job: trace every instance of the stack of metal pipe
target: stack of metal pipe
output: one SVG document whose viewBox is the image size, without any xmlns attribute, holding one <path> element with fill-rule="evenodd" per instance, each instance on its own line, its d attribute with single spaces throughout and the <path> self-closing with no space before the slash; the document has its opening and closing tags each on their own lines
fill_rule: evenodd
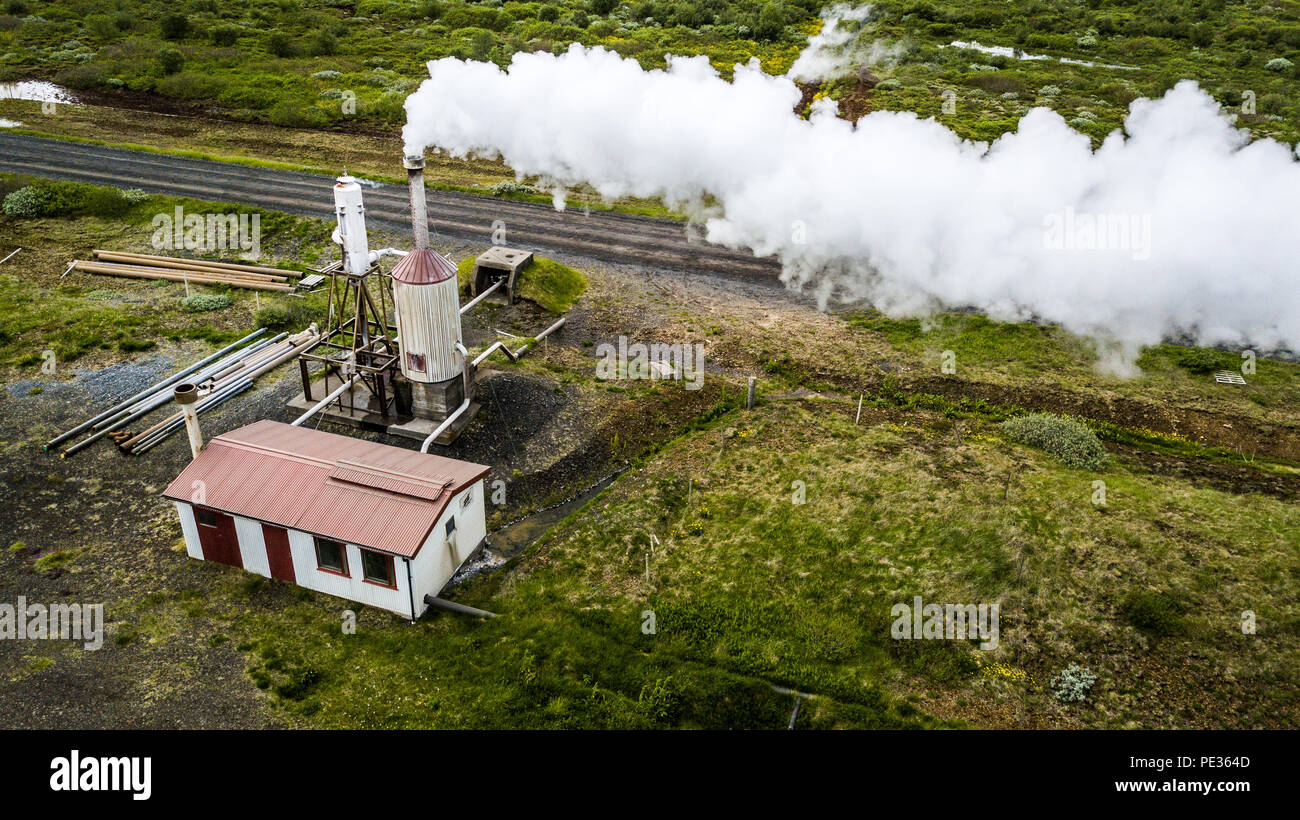
<svg viewBox="0 0 1300 820">
<path fill-rule="evenodd" d="M 173 400 L 173 386 L 184 380 L 197 386 L 199 392 L 196 413 L 211 409 L 251 387 L 256 378 L 303 352 L 320 340 L 320 333 L 313 323 L 309 328 L 291 336 L 283 332 L 266 340 L 261 338 L 267 331 L 263 328 L 136 394 L 48 442 L 43 449 L 50 450 L 84 432 L 90 431 L 90 435 L 65 449 L 60 457 L 73 455 L 106 435 L 112 437 L 124 451 L 138 455 L 157 445 L 184 426 L 184 415 L 178 411 L 138 434 L 131 435 L 117 432 L 128 425 Z"/>
<path fill-rule="evenodd" d="M 131 278 L 160 279 L 198 284 L 224 284 L 236 287 L 268 291 L 291 292 L 296 286 L 289 281 L 302 275 L 299 271 L 269 267 L 95 249 L 93 253 L 97 261 L 74 260 L 67 269 L 90 273 Z"/>
</svg>

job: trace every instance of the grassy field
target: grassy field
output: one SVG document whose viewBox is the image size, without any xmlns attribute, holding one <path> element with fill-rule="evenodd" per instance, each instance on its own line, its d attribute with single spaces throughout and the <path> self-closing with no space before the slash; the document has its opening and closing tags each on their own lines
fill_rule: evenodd
<svg viewBox="0 0 1300 820">
<path fill-rule="evenodd" d="M 800 713 L 799 728 L 868 728 L 913 726 L 1271 727 L 1296 726 L 1300 617 L 1294 594 L 1300 571 L 1291 544 L 1300 522 L 1295 504 L 1267 496 L 1223 494 L 1121 462 L 1100 473 L 1065 468 L 1040 451 L 1010 443 L 991 425 L 954 422 L 931 412 L 873 413 L 856 425 L 851 401 L 770 401 L 753 411 L 729 409 L 661 450 L 507 566 L 456 590 L 455 599 L 502 615 L 482 623 L 436 615 L 411 627 L 381 613 L 363 613 L 356 635 L 341 634 L 337 602 L 215 566 L 204 567 L 205 600 L 168 596 L 125 618 L 132 625 L 181 616 L 211 618 L 248 658 L 250 678 L 290 720 L 334 727 L 781 728 L 793 702 L 773 686 L 814 694 Z M 1000 647 L 989 653 L 963 641 L 897 641 L 890 638 L 890 607 L 919 595 L 930 601 L 1001 603 Z M 1083 704 L 1062 704 L 1051 694 L 1050 679 L 1072 663 L 1088 668 L 1099 678 Z M 1244 610 L 1256 612 L 1261 632 L 1246 636 L 1239 627 Z M 1092 502 L 1098 478 L 1107 482 L 1107 504 Z M 653 611 L 654 634 L 641 629 Z M 802 504 L 793 482 L 807 487 Z"/>
<path fill-rule="evenodd" d="M 1098 374 L 1092 346 L 1057 329 L 946 314 L 923 323 L 822 313 L 786 294 L 722 282 L 588 268 L 564 333 L 518 364 L 494 360 L 494 369 L 565 406 L 586 408 L 578 446 L 588 472 L 569 472 L 571 461 L 539 456 L 527 475 L 520 460 L 493 464 L 513 482 L 555 472 L 554 493 L 626 466 L 612 485 L 501 566 L 444 593 L 502 616 L 481 622 L 435 613 L 416 623 L 184 556 L 174 515 L 156 494 L 173 472 L 167 463 L 140 458 L 128 472 L 109 448 L 55 464 L 38 450 L 45 430 L 16 420 L 39 415 L 74 369 L 43 377 L 30 354 L 54 346 L 88 376 L 142 357 L 124 339 L 212 347 L 259 322 L 254 296 L 231 291 L 232 306 L 196 315 L 182 309 L 183 287 L 61 273 L 68 259 L 96 246 L 144 249 L 150 214 L 176 202 L 154 197 L 113 216 L 0 217 L 0 231 L 24 245 L 18 269 L 0 273 L 1 373 L 18 410 L 6 421 L 4 475 L 25 523 L 3 555 L 10 584 L 109 602 L 111 654 L 93 661 L 141 678 L 126 686 L 189 686 L 170 677 L 179 655 L 190 670 L 223 657 L 237 672 L 199 687 L 283 725 L 338 727 L 784 727 L 800 691 L 799 727 L 1294 727 L 1300 723 L 1300 563 L 1295 552 L 1300 490 L 1300 366 L 1262 357 L 1243 388 L 1215 384 L 1207 371 L 1241 365 L 1237 353 L 1162 345 L 1143 352 L 1141 377 L 1126 381 Z M 597 379 L 593 344 L 620 335 L 706 344 L 710 369 L 699 392 L 665 381 L 608 382 Z M 1002 608 L 999 646 L 987 652 L 964 640 L 904 641 L 891 638 L 891 607 L 916 597 L 944 603 L 996 603 Z M 1096 432 L 1110 457 L 1097 469 L 1068 468 L 1048 451 L 1015 442 L 1001 424 L 1031 408 L 1070 413 Z M 328 252 L 322 222 L 263 213 L 263 250 L 278 263 L 318 264 Z M 8 680 L 55 693 L 86 655 L 43 648 L 9 670 Z M 70 515 L 67 540 L 32 524 L 72 492 L 91 492 L 96 506 Z M 1062 702 L 1051 681 L 1073 664 L 1097 676 L 1082 702 Z M 233 410 L 256 418 L 284 407 L 261 387 Z M 546 319 L 495 311 L 473 321 L 522 330 Z M 551 499 L 540 491 L 493 516 L 493 528 Z M 760 404 L 743 410 L 745 379 L 761 378 Z M 494 428 L 469 434 L 484 447 L 517 434 Z M 343 608 L 360 609 L 356 635 L 340 630 Z M 1242 631 L 1244 613 L 1254 613 L 1257 632 Z M 953 373 L 943 373 L 944 350 L 955 353 Z M 505 418 L 494 403 L 482 423 Z"/>
<path fill-rule="evenodd" d="M 103 362 L 117 355 L 151 350 L 161 341 L 202 340 L 219 346 L 242 336 L 261 319 L 287 312 L 299 317 L 303 326 L 324 306 L 321 294 L 302 298 L 219 286 L 201 286 L 169 281 L 132 280 L 64 271 L 73 259 L 91 260 L 94 247 L 153 254 L 151 218 L 180 206 L 191 213 L 242 213 L 250 209 L 188 199 L 153 196 L 142 198 L 114 217 L 79 214 L 28 219 L 0 215 L 0 228 L 8 253 L 14 246 L 24 249 L 0 269 L 0 370 L 35 370 L 43 364 L 45 350 L 52 351 L 58 363 Z M 260 210 L 263 252 L 284 265 L 321 265 L 329 245 L 329 229 L 321 222 Z M 213 311 L 188 310 L 183 301 L 188 294 L 222 294 L 233 300 L 229 306 Z M 13 175 L 0 175 L 0 198 L 34 181 Z"/>
<path fill-rule="evenodd" d="M 769 73 L 783 73 L 819 26 L 822 2 L 570 0 L 556 3 L 441 0 L 261 0 L 221 4 L 197 0 L 180 7 L 151 0 L 118 0 L 111 8 L 83 0 L 6 0 L 0 15 L 0 80 L 35 76 L 164 110 L 299 128 L 357 125 L 393 130 L 404 121 L 401 102 L 425 74 L 423 63 L 447 55 L 505 63 L 519 51 L 559 51 L 572 42 L 606 46 L 651 67 L 662 67 L 665 54 L 704 54 L 724 73 L 755 56 Z M 1097 141 L 1119 126 L 1130 101 L 1140 96 L 1158 96 L 1182 79 L 1196 79 L 1256 135 L 1300 140 L 1300 109 L 1294 95 L 1300 52 L 1295 0 L 1256 5 L 1207 0 L 1181 4 L 1143 0 L 1028 0 L 964 2 L 937 0 L 882 0 L 858 35 L 863 63 L 883 82 L 871 89 L 853 75 L 826 83 L 816 94 L 837 98 L 854 117 L 872 109 L 909 110 L 936 117 L 965 137 L 989 140 L 1010 129 L 1031 106 L 1049 106 Z M 955 41 L 1013 50 L 1035 60 L 952 46 Z M 466 168 L 466 180 L 488 169 Z"/>
</svg>

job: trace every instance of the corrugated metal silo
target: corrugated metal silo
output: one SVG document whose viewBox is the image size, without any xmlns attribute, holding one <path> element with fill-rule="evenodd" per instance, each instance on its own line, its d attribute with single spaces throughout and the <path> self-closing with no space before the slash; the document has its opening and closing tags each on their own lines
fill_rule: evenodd
<svg viewBox="0 0 1300 820">
<path fill-rule="evenodd" d="M 417 248 L 398 263 L 392 271 L 395 308 L 402 354 L 401 369 L 404 376 L 412 382 L 431 383 L 460 377 L 462 365 L 456 345 L 463 343 L 456 267 L 445 257 L 430 248 Z"/>
</svg>

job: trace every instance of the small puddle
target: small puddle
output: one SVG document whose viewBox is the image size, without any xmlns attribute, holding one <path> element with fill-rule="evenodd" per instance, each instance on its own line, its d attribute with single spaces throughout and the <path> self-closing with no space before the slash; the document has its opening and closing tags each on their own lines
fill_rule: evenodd
<svg viewBox="0 0 1300 820">
<path fill-rule="evenodd" d="M 488 536 L 488 545 L 473 559 L 462 566 L 448 583 L 449 588 L 480 572 L 498 567 L 524 550 L 553 526 L 580 508 L 614 482 L 624 471 L 619 470 L 581 493 L 577 496 L 556 506 L 539 511 L 514 522 Z"/>
<path fill-rule="evenodd" d="M 1009 47 L 1001 46 L 987 46 L 974 41 L 958 41 L 950 42 L 946 47 L 968 49 L 991 55 L 1027 61 L 1055 60 L 1062 63 L 1093 67 L 1123 70 L 1140 70 L 1135 66 L 1102 63 L 1065 57 L 1054 58 L 1048 55 L 1035 55 Z"/>
<path fill-rule="evenodd" d="M 11 99 L 74 105 L 81 103 L 69 89 L 51 82 L 42 80 L 24 80 L 22 81 L 0 83 L 0 99 Z"/>
</svg>

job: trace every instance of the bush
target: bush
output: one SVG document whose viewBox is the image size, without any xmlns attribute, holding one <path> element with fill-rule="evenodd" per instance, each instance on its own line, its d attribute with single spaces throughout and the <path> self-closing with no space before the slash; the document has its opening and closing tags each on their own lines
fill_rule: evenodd
<svg viewBox="0 0 1300 820">
<path fill-rule="evenodd" d="M 507 180 L 496 183 L 489 188 L 489 192 L 495 196 L 503 196 L 513 194 L 536 194 L 536 190 L 528 185 L 514 181 Z"/>
<path fill-rule="evenodd" d="M 1068 703 L 1083 701 L 1098 678 L 1089 669 L 1076 664 L 1072 664 L 1059 672 L 1051 679 L 1050 685 L 1056 698 L 1060 701 Z"/>
<path fill-rule="evenodd" d="M 223 294 L 194 293 L 181 300 L 181 307 L 188 312 L 205 312 L 223 309 L 233 304 L 233 300 L 230 296 Z"/>
<path fill-rule="evenodd" d="M 779 40 L 783 34 L 785 24 L 784 11 L 782 6 L 776 3 L 767 3 L 761 10 L 754 30 L 757 39 L 768 41 Z"/>
<path fill-rule="evenodd" d="M 1277 72 L 1285 72 L 1291 69 L 1294 64 L 1286 58 L 1279 57 L 1271 59 L 1265 64 L 1265 68 L 1270 71 Z"/>
<path fill-rule="evenodd" d="M 559 11 L 555 6 L 544 6 L 538 11 L 537 16 L 538 20 L 545 22 L 553 22 L 559 19 Z"/>
<path fill-rule="evenodd" d="M 1143 631 L 1162 636 L 1180 635 L 1184 630 L 1184 623 L 1182 617 L 1185 608 L 1181 601 L 1168 592 L 1158 592 L 1147 590 L 1131 590 L 1120 605 L 1119 612 L 1126 622 Z"/>
<path fill-rule="evenodd" d="M 299 331 L 307 327 L 315 318 L 312 310 L 300 300 L 295 300 L 290 303 L 274 303 L 268 304 L 258 310 L 255 316 L 255 323 L 260 327 L 264 327 L 274 331 Z"/>
<path fill-rule="evenodd" d="M 289 100 L 285 100 L 273 106 L 269 111 L 267 116 L 273 124 L 285 127 L 302 128 L 314 128 L 328 124 L 328 118 L 324 111 L 310 106 L 301 106 Z"/>
<path fill-rule="evenodd" d="M 1222 367 L 1222 356 L 1219 351 L 1205 348 L 1180 348 L 1173 354 L 1174 363 L 1193 374 L 1202 375 L 1210 373 Z"/>
<path fill-rule="evenodd" d="M 214 45 L 222 47 L 227 47 L 235 45 L 239 38 L 241 32 L 238 27 L 230 25 L 216 27 L 210 31 L 210 39 Z"/>
<path fill-rule="evenodd" d="M 190 27 L 190 22 L 187 16 L 180 14 L 171 14 L 163 17 L 160 23 L 160 30 L 164 39 L 173 40 L 183 39 L 189 33 Z"/>
<path fill-rule="evenodd" d="M 125 193 L 115 188 L 101 187 L 84 183 L 48 181 L 39 183 L 16 190 L 6 196 L 3 205 L 4 213 L 8 216 L 23 218 L 64 217 L 87 215 L 107 217 L 124 215 L 133 204 Z"/>
<path fill-rule="evenodd" d="M 185 60 L 184 56 L 178 51 L 172 48 L 163 48 L 158 52 L 157 57 L 158 62 L 165 74 L 170 75 L 177 73 L 183 67 Z"/>
<path fill-rule="evenodd" d="M 267 43 L 267 49 L 273 56 L 285 58 L 293 56 L 296 52 L 296 47 L 289 35 L 282 32 L 274 32 L 269 37 Z"/>
<path fill-rule="evenodd" d="M 591 0 L 590 7 L 590 11 L 594 14 L 601 16 L 607 16 L 619 6 L 619 0 Z"/>
<path fill-rule="evenodd" d="M 309 53 L 313 56 L 329 56 L 335 54 L 338 48 L 337 39 L 333 33 L 326 30 L 317 33 L 313 38 L 310 44 Z"/>
<path fill-rule="evenodd" d="M 1043 449 L 1069 467 L 1092 470 L 1102 469 L 1108 461 L 1108 453 L 1092 431 L 1080 422 L 1074 419 L 1053 414 L 1042 413 L 1015 417 L 1003 423 L 1002 428 L 1009 437 L 1018 442 Z"/>
</svg>

